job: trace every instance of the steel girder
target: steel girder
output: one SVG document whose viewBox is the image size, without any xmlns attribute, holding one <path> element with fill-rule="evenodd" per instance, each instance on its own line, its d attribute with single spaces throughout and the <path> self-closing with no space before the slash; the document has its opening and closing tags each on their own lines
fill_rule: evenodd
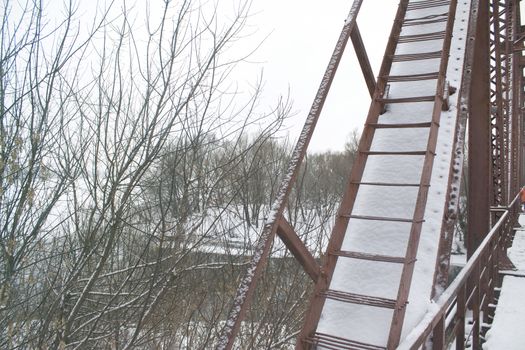
<svg viewBox="0 0 525 350">
<path fill-rule="evenodd" d="M 507 202 L 509 191 L 509 177 L 511 164 L 510 159 L 510 139 L 512 124 L 513 67 L 512 39 L 513 35 L 513 0 L 490 0 L 490 77 L 491 129 L 491 170 L 492 181 L 491 206 L 500 206 Z"/>
</svg>

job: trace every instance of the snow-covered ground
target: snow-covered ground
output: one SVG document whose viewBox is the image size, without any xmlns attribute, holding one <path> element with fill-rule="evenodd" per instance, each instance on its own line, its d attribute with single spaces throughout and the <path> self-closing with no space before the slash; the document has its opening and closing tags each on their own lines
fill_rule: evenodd
<svg viewBox="0 0 525 350">
<path fill-rule="evenodd" d="M 505 276 L 503 282 L 501 292 L 495 313 L 495 317 L 491 328 L 487 333 L 487 342 L 483 345 L 483 349 L 488 350 L 521 350 L 525 349 L 525 215 L 521 215 L 519 220 L 523 230 L 517 230 L 512 246 L 507 253 L 517 269 L 516 275 L 523 275 L 523 277 L 510 276 Z"/>
<path fill-rule="evenodd" d="M 247 224 L 240 205 L 231 205 L 227 210 L 220 208 L 207 209 L 206 213 L 199 213 L 186 224 L 186 232 L 193 232 L 184 239 L 183 244 L 205 253 L 232 256 L 252 256 L 254 247 L 260 234 L 261 229 L 265 224 L 269 209 L 269 206 L 263 206 L 258 216 L 258 226 Z M 294 228 L 305 245 L 315 258 L 319 258 L 322 252 L 326 250 L 328 235 L 333 224 L 333 216 L 330 211 L 322 212 L 309 208 L 305 208 L 298 217 L 293 220 Z M 272 250 L 272 257 L 283 257 L 289 254 L 283 242 L 279 239 L 275 239 Z"/>
</svg>

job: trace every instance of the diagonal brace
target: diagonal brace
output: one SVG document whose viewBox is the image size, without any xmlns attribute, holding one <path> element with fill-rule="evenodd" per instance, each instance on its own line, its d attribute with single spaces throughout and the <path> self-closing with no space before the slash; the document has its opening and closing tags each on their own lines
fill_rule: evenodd
<svg viewBox="0 0 525 350">
<path fill-rule="evenodd" d="M 318 263 L 306 247 L 302 240 L 298 236 L 293 228 L 283 216 L 278 222 L 277 234 L 286 246 L 303 267 L 315 283 L 320 275 L 320 266 Z"/>
<path fill-rule="evenodd" d="M 376 81 L 374 75 L 360 32 L 356 22 L 350 37 L 356 53 L 365 81 L 371 97 L 373 97 L 376 85 Z"/>
</svg>

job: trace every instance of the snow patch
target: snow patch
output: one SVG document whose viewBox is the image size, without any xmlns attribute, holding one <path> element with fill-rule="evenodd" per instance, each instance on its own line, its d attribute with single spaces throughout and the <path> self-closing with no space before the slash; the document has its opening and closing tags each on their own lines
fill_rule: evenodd
<svg viewBox="0 0 525 350">
<path fill-rule="evenodd" d="M 497 350 L 501 349 L 510 350 L 522 350 L 525 343 L 525 334 L 524 330 L 525 320 L 525 298 L 522 297 L 525 295 L 525 278 L 519 277 L 506 276 L 503 281 L 502 288 L 492 327 L 487 333 L 486 337 L 487 341 L 483 345 L 483 349 L 488 350 Z"/>
</svg>

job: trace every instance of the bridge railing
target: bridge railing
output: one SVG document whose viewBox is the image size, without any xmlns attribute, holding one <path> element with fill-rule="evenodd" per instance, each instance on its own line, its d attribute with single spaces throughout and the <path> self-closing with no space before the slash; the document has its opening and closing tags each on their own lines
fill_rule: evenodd
<svg viewBox="0 0 525 350">
<path fill-rule="evenodd" d="M 498 276 L 500 258 L 506 257 L 507 244 L 518 214 L 519 204 L 519 195 L 516 196 L 507 207 L 493 208 L 501 214 L 498 220 L 458 275 L 444 292 L 434 301 L 432 306 L 419 324 L 411 331 L 397 349 L 419 349 L 431 338 L 433 349 L 445 349 L 447 344 L 455 340 L 457 349 L 464 349 L 466 341 L 471 343 L 473 349 L 481 349 L 480 344 L 483 324 L 487 322 L 493 308 L 493 304 L 495 289 L 499 285 Z M 469 324 L 466 329 L 467 319 Z"/>
</svg>

